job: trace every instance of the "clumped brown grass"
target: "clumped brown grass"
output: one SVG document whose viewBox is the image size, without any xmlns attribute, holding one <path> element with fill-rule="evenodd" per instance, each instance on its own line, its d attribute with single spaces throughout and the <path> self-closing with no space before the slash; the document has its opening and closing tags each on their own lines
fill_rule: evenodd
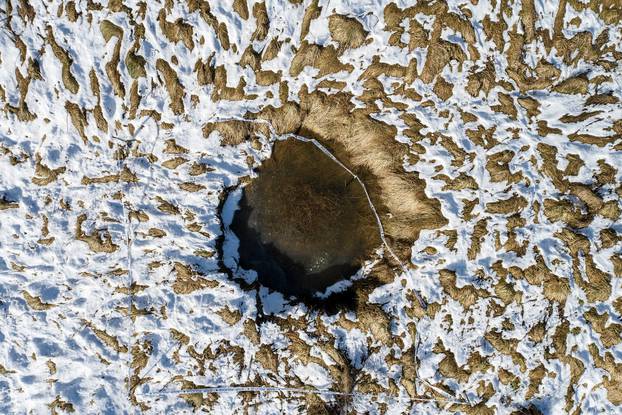
<svg viewBox="0 0 622 415">
<path fill-rule="evenodd" d="M 119 173 L 100 176 L 98 177 L 92 177 L 84 176 L 80 182 L 85 185 L 107 183 L 116 183 L 120 182 L 133 183 L 137 182 L 138 180 L 137 176 L 128 168 L 125 165 Z"/>
<path fill-rule="evenodd" d="M 435 84 L 434 88 L 434 92 L 441 100 L 445 101 L 449 99 L 453 94 L 453 84 L 448 82 L 441 76 L 439 76 Z"/>
<path fill-rule="evenodd" d="M 29 59 L 28 73 L 26 77 L 21 74 L 20 70 L 16 68 L 15 72 L 15 76 L 18 86 L 20 98 L 17 106 L 13 106 L 7 103 L 5 108 L 10 112 L 15 114 L 19 121 L 28 122 L 37 118 L 36 114 L 31 113 L 26 102 L 26 96 L 28 92 L 29 86 L 32 79 L 42 79 L 38 65 L 31 59 Z"/>
<path fill-rule="evenodd" d="M 573 77 L 564 80 L 553 87 L 553 91 L 558 92 L 564 94 L 586 94 L 588 91 L 589 82 L 585 74 L 580 76 Z"/>
<path fill-rule="evenodd" d="M 510 197 L 510 198 L 493 202 L 491 202 L 486 204 L 486 211 L 493 214 L 502 215 L 511 215 L 519 213 L 528 205 L 528 201 L 522 196 L 518 195 L 514 195 Z"/>
<path fill-rule="evenodd" d="M 86 118 L 86 111 L 77 104 L 66 100 L 65 107 L 66 111 L 69 113 L 71 121 L 73 125 L 78 132 L 84 143 L 88 142 L 87 141 L 87 137 L 85 131 L 86 127 L 88 126 L 88 122 Z"/>
<path fill-rule="evenodd" d="M 146 61 L 144 57 L 135 53 L 134 51 L 130 50 L 127 54 L 124 62 L 127 69 L 128 73 L 131 77 L 135 79 L 146 76 L 146 68 L 145 70 Z"/>
<path fill-rule="evenodd" d="M 177 294 L 182 295 L 189 294 L 200 289 L 211 288 L 216 288 L 219 284 L 215 281 L 206 279 L 202 277 L 188 265 L 178 262 L 174 262 L 173 267 L 176 277 L 176 278 L 172 285 L 173 291 Z"/>
<path fill-rule="evenodd" d="M 305 38 L 309 31 L 310 25 L 312 20 L 319 17 L 322 9 L 319 5 L 319 0 L 312 0 L 309 6 L 305 11 L 301 25 L 301 31 L 300 40 L 304 41 Z"/>
<path fill-rule="evenodd" d="M 78 93 L 80 86 L 76 79 L 71 71 L 71 67 L 73 60 L 68 52 L 57 43 L 53 33 L 52 26 L 47 26 L 47 40 L 50 45 L 55 56 L 61 62 L 62 68 L 62 78 L 65 88 L 74 94 Z"/>
<path fill-rule="evenodd" d="M 173 22 L 169 22 L 166 18 L 166 12 L 164 8 L 160 10 L 157 18 L 161 30 L 168 40 L 174 43 L 181 41 L 187 49 L 192 50 L 194 49 L 193 31 L 193 27 L 180 18 Z"/>
<path fill-rule="evenodd" d="M 444 291 L 453 299 L 459 302 L 464 308 L 466 310 L 476 303 L 479 298 L 486 297 L 488 296 L 484 290 L 478 289 L 471 285 L 465 285 L 462 287 L 458 287 L 456 283 L 456 276 L 455 272 L 448 270 L 441 270 L 439 273 L 439 279 Z"/>
<path fill-rule="evenodd" d="M 622 363 L 617 363 L 611 352 L 606 352 L 603 359 L 600 355 L 597 345 L 592 343 L 588 347 L 592 357 L 596 366 L 607 371 L 609 376 L 603 379 L 603 385 L 607 391 L 607 398 L 613 405 L 622 405 L 622 389 L 619 387 L 622 383 Z"/>
<path fill-rule="evenodd" d="M 194 67 L 194 71 L 197 75 L 197 81 L 199 85 L 203 86 L 214 83 L 215 71 L 212 62 L 213 55 L 208 58 L 206 62 L 201 59 L 197 60 Z"/>
<path fill-rule="evenodd" d="M 90 322 L 85 320 L 84 324 L 92 330 L 96 337 L 105 345 L 111 348 L 119 353 L 127 353 L 128 349 L 126 345 L 122 344 L 117 337 L 111 335 L 104 330 L 97 328 L 94 324 Z"/>
<path fill-rule="evenodd" d="M 258 2 L 253 5 L 252 13 L 256 21 L 256 28 L 251 38 L 252 40 L 263 41 L 266 37 L 268 33 L 269 29 L 269 20 L 266 8 L 265 2 Z"/>
<path fill-rule="evenodd" d="M 169 169 L 173 170 L 187 162 L 189 160 L 183 157 L 175 157 L 170 159 L 169 159 L 162 162 L 162 166 L 168 169 Z"/>
<path fill-rule="evenodd" d="M 222 145 L 230 145 L 235 146 L 251 139 L 257 132 L 268 133 L 267 127 L 264 125 L 253 124 L 244 121 L 232 120 L 222 121 L 205 123 L 202 129 L 203 135 L 206 139 L 212 132 L 216 131 L 222 136 Z"/>
<path fill-rule="evenodd" d="M 46 165 L 41 162 L 41 156 L 37 154 L 35 157 L 35 176 L 30 180 L 35 184 L 39 186 L 45 186 L 57 180 L 58 176 L 62 174 L 66 171 L 66 167 L 62 166 L 55 169 L 51 169 Z"/>
<path fill-rule="evenodd" d="M 63 413 L 74 413 L 75 411 L 73 404 L 70 402 L 63 400 L 60 395 L 57 395 L 51 403 L 47 405 L 50 410 L 51 415 L 59 415 L 59 409 Z"/>
<path fill-rule="evenodd" d="M 318 77 L 322 77 L 326 75 L 342 71 L 350 72 L 355 68 L 350 64 L 344 64 L 339 61 L 339 55 L 336 49 L 331 45 L 323 46 L 303 41 L 292 61 L 290 67 L 290 75 L 294 76 L 298 76 L 306 66 L 310 66 L 315 67 L 319 70 Z"/>
<path fill-rule="evenodd" d="M 249 12 L 247 2 L 247 0 L 234 0 L 233 3 L 232 7 L 235 12 L 244 20 L 248 20 L 249 16 Z"/>
<path fill-rule="evenodd" d="M 108 20 L 103 20 L 100 25 L 100 31 L 107 44 L 112 37 L 116 37 L 121 41 L 123 37 L 123 29 L 119 26 L 113 23 Z"/>
<path fill-rule="evenodd" d="M 179 80 L 176 73 L 166 60 L 160 58 L 156 62 L 156 68 L 164 79 L 166 88 L 170 98 L 169 106 L 172 112 L 177 115 L 181 115 L 184 111 L 184 107 L 183 98 L 185 93 L 184 89 Z"/>
<path fill-rule="evenodd" d="M 87 243 L 92 252 L 99 253 L 111 253 L 118 250 L 119 246 L 113 243 L 110 233 L 106 230 L 95 229 L 91 234 L 83 232 L 82 225 L 87 219 L 87 214 L 80 214 L 76 220 L 75 239 Z"/>
<path fill-rule="evenodd" d="M 329 30 L 334 41 L 336 41 L 339 45 L 339 51 L 341 52 L 347 49 L 357 48 L 363 45 L 368 34 L 361 23 L 357 19 L 350 17 L 337 14 L 334 14 L 329 17 Z"/>
<path fill-rule="evenodd" d="M 19 208 L 19 203 L 9 200 L 3 195 L 1 196 L 0 197 L 0 211 L 3 210 Z"/>
<path fill-rule="evenodd" d="M 54 307 L 56 305 L 43 302 L 39 296 L 33 296 L 27 291 L 23 289 L 22 294 L 24 299 L 30 308 L 37 311 L 44 311 Z"/>
<path fill-rule="evenodd" d="M 599 314 L 595 308 L 592 308 L 583 314 L 585 319 L 590 323 L 592 327 L 600 336 L 601 340 L 606 348 L 610 348 L 622 342 L 622 325 L 613 322 L 609 322 L 610 318 L 608 314 Z"/>
</svg>

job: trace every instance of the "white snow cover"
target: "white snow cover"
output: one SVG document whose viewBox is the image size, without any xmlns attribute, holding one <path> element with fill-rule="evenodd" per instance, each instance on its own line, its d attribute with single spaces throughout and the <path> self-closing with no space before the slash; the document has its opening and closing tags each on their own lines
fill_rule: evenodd
<svg viewBox="0 0 622 415">
<path fill-rule="evenodd" d="M 316 89 L 321 80 L 341 81 L 359 107 L 365 86 L 363 74 L 374 60 L 405 66 L 414 58 L 420 74 L 430 51 L 420 47 L 410 50 L 392 41 L 384 19 L 388 0 L 321 0 L 305 41 L 338 48 L 329 31 L 329 17 L 336 13 L 356 19 L 368 33 L 364 45 L 343 52 L 338 60 L 354 67 L 320 77 L 318 68 L 308 65 L 295 77 L 289 70 L 300 43 L 302 20 L 312 1 L 265 0 L 270 29 L 263 40 L 255 37 L 257 1 L 249 0 L 247 20 L 234 11 L 232 0 L 205 1 L 235 47 L 224 48 L 215 28 L 187 1 L 0 1 L 0 413 L 245 413 L 309 413 L 310 394 L 328 405 L 347 398 L 349 410 L 359 413 L 469 413 L 475 407 L 504 415 L 533 406 L 543 413 L 621 413 L 622 367 L 622 280 L 613 258 L 622 252 L 621 196 L 622 162 L 622 123 L 622 69 L 613 51 L 602 58 L 609 66 L 582 59 L 571 64 L 535 41 L 525 47 L 523 62 L 534 69 L 543 58 L 559 70 L 559 81 L 583 74 L 590 81 L 584 93 L 568 94 L 550 88 L 510 92 L 497 83 L 489 93 L 469 94 L 468 77 L 491 61 L 498 78 L 514 86 L 506 53 L 511 36 L 504 31 L 505 50 L 488 38 L 481 22 L 498 12 L 504 1 L 448 0 L 440 3 L 473 25 L 475 44 L 446 26 L 440 36 L 470 56 L 470 45 L 481 55 L 477 60 L 451 61 L 437 74 L 453 85 L 453 94 L 443 101 L 434 91 L 434 85 L 416 77 L 409 85 L 422 99 L 410 98 L 396 90 L 403 79 L 385 74 L 376 77 L 393 103 L 403 104 L 403 110 L 378 99 L 370 116 L 397 128 L 396 140 L 411 145 L 413 157 L 404 161 L 403 170 L 424 179 L 426 196 L 439 200 L 447 226 L 422 232 L 411 248 L 407 272 L 395 266 L 393 281 L 376 288 L 368 299 L 385 313 L 388 327 L 360 326 L 356 312 L 328 315 L 262 287 L 249 289 L 223 272 L 216 250 L 223 229 L 217 213 L 224 190 L 255 174 L 251 170 L 269 156 L 276 135 L 260 136 L 258 144 L 225 145 L 218 131 L 204 136 L 203 125 L 218 120 L 241 119 L 249 112 L 282 105 L 279 83 L 260 85 L 255 70 L 238 62 L 248 46 L 260 54 L 274 38 L 283 42 L 275 58 L 261 62 L 261 70 L 279 72 L 291 102 L 298 102 L 301 88 Z M 565 171 L 576 154 L 581 163 L 569 182 L 590 185 L 614 214 L 600 212 L 581 228 L 547 215 L 548 200 L 568 200 L 585 209 L 576 196 L 560 191 L 548 170 Z M 591 8 L 572 8 L 568 2 L 563 35 L 610 33 L 604 45 L 622 54 L 622 23 L 606 21 Z M 244 78 L 246 99 L 213 101 L 215 86 L 199 84 L 194 64 L 211 56 L 214 67 L 225 65 L 227 86 L 233 88 Z M 532 266 L 563 280 L 570 287 L 564 301 L 552 301 L 544 283 L 534 284 L 518 272 Z M 193 49 L 165 37 L 157 18 L 164 9 L 168 23 L 181 19 L 192 27 Z M 182 114 L 175 114 L 158 59 L 169 62 L 184 89 Z M 553 30 L 559 1 L 535 1 L 536 29 Z M 124 62 L 137 37 L 137 22 L 145 29 L 135 53 L 145 57 L 145 75 L 133 79 Z M 487 168 L 491 155 L 509 151 L 508 171 L 521 177 L 515 181 L 494 179 Z M 594 301 L 584 290 L 592 264 L 605 278 L 611 293 Z M 70 71 L 80 89 L 74 93 L 67 88 L 65 71 L 49 40 L 49 31 L 71 59 Z M 520 196 L 527 204 L 516 215 L 491 212 L 490 203 Z M 402 43 L 409 44 L 409 29 L 415 21 L 431 32 L 438 17 L 419 12 L 403 23 Z M 126 96 L 117 95 L 106 66 L 113 58 L 120 41 L 118 72 Z M 405 133 L 404 112 L 415 115 L 423 125 L 418 142 Z M 467 130 L 493 129 L 494 148 L 486 148 L 468 135 Z M 521 1 L 514 1 L 502 17 L 510 28 L 521 25 Z M 122 28 L 122 39 L 105 40 L 100 28 L 104 19 Z M 602 146 L 569 139 L 574 133 L 616 138 Z M 67 110 L 68 101 L 83 109 L 84 138 Z M 569 229 L 586 240 L 577 253 L 559 234 Z M 501 94 L 510 94 L 517 116 L 492 109 L 502 101 Z M 341 389 L 344 366 L 357 374 L 355 385 L 346 393 Z M 528 96 L 539 102 L 539 115 L 531 116 L 518 100 Z M 407 293 L 421 293 L 430 311 L 411 314 L 415 298 Z M 587 109 L 587 97 L 605 93 L 616 99 Z M 477 185 L 451 189 L 447 182 L 467 174 Z M 501 281 L 510 286 L 513 298 L 505 304 L 496 293 Z M 176 284 L 187 273 L 200 285 L 188 292 Z M 601 111 L 584 121 L 564 122 L 559 119 L 589 111 Z M 460 163 L 443 142 L 446 138 L 467 154 Z M 442 367 L 450 357 L 466 373 L 454 376 Z M 543 157 L 542 144 L 556 149 L 556 167 Z M 604 164 L 614 168 L 611 181 L 596 183 Z M 453 292 L 441 283 L 440 270 L 453 272 Z M 472 255 L 473 234 L 483 222 L 480 249 Z M 134 82 L 141 99 L 133 117 L 130 90 Z M 94 119 L 98 103 L 108 126 L 104 133 Z M 469 290 L 478 293 L 468 307 L 456 298 Z M 24 103 L 34 118 L 22 119 L 14 110 Z M 561 326 L 567 331 L 561 352 L 555 336 Z M 483 370 L 473 370 L 475 352 L 487 364 Z M 508 248 L 511 240 L 526 247 L 522 255 Z M 40 78 L 30 76 L 31 60 L 38 61 Z M 93 92 L 91 70 L 100 82 L 100 97 Z M 32 77 L 22 101 L 20 78 Z M 617 240 L 604 244 L 604 230 L 612 230 Z M 543 338 L 534 340 L 533 329 L 542 323 Z M 537 121 L 557 131 L 543 135 Z M 404 362 L 415 362 L 416 374 L 406 371 Z M 209 167 L 197 175 L 191 168 L 201 163 Z M 176 157 L 183 159 L 175 168 L 164 162 Z M 418 2 L 397 1 L 402 10 Z M 606 315 L 603 331 L 594 320 Z M 509 234 L 508 222 L 520 222 Z M 415 396 L 404 380 L 415 383 Z M 608 329 L 615 339 L 602 339 Z M 464 206 L 475 200 L 469 215 Z M 383 343 L 385 330 L 392 343 Z"/>
</svg>

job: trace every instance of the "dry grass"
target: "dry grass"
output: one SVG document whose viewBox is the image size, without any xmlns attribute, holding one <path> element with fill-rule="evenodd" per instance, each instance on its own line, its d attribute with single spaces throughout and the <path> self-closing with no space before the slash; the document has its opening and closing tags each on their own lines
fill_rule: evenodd
<svg viewBox="0 0 622 415">
<path fill-rule="evenodd" d="M 172 285 L 173 291 L 177 294 L 182 295 L 189 294 L 195 291 L 207 288 L 215 288 L 219 285 L 216 281 L 208 280 L 202 277 L 189 266 L 176 261 L 173 266 L 176 278 Z"/>
<path fill-rule="evenodd" d="M 33 296 L 25 290 L 23 290 L 22 295 L 28 306 L 32 309 L 38 311 L 45 311 L 52 308 L 56 306 L 55 304 L 51 304 L 43 302 L 39 296 Z"/>
<path fill-rule="evenodd" d="M 266 8 L 265 2 L 258 2 L 253 5 L 252 12 L 253 16 L 256 20 L 256 28 L 251 38 L 252 40 L 263 41 L 266 37 L 268 33 L 269 29 L 269 20 Z"/>
<path fill-rule="evenodd" d="M 65 88 L 74 94 L 77 94 L 80 86 L 76 79 L 71 71 L 71 67 L 73 60 L 67 51 L 58 45 L 54 36 L 52 27 L 48 26 L 47 29 L 47 40 L 50 45 L 55 56 L 61 62 L 62 68 L 62 78 Z"/>
<path fill-rule="evenodd" d="M 247 0 L 234 0 L 233 3 L 232 7 L 235 12 L 244 20 L 248 20 L 249 16 L 249 12 L 247 2 Z"/>
<path fill-rule="evenodd" d="M 193 32 L 193 28 L 191 24 L 187 23 L 182 19 L 180 18 L 173 22 L 169 22 L 166 18 L 166 12 L 164 8 L 159 11 L 158 20 L 160 29 L 169 41 L 176 43 L 181 41 L 187 49 L 194 50 Z"/>
<path fill-rule="evenodd" d="M 57 180 L 59 175 L 63 174 L 66 170 L 65 166 L 54 169 L 50 168 L 41 162 L 41 157 L 37 154 L 35 157 L 35 176 L 30 180 L 35 184 L 39 186 L 45 186 Z"/>
<path fill-rule="evenodd" d="M 368 34 L 361 23 L 357 19 L 350 17 L 337 14 L 334 14 L 329 17 L 329 30 L 334 41 L 338 43 L 340 52 L 352 48 L 357 48 L 363 45 Z"/>
<path fill-rule="evenodd" d="M 349 64 L 342 64 L 339 60 L 339 55 L 337 51 L 332 45 L 324 46 L 313 44 L 303 41 L 292 61 L 290 67 L 290 76 L 298 76 L 306 66 L 312 66 L 319 70 L 317 77 L 322 77 L 326 75 L 342 71 L 350 72 L 355 68 Z"/>
<path fill-rule="evenodd" d="M 586 94 L 588 91 L 589 82 L 586 76 L 583 75 L 570 78 L 564 80 L 553 87 L 553 91 L 558 92 L 564 94 L 569 94 L 573 95 L 578 94 Z"/>
<path fill-rule="evenodd" d="M 158 59 L 156 62 L 156 67 L 158 71 L 164 79 L 166 89 L 167 89 L 170 99 L 169 107 L 174 114 L 181 115 L 185 110 L 183 101 L 184 93 L 185 95 L 184 89 L 177 77 L 177 73 L 172 69 L 167 61 L 163 59 Z"/>
<path fill-rule="evenodd" d="M 105 345 L 111 348 L 119 353 L 128 353 L 128 347 L 119 342 L 118 338 L 109 334 L 104 330 L 99 329 L 93 325 L 94 324 L 88 321 L 84 321 L 84 324 L 92 330 L 96 337 Z"/>
<path fill-rule="evenodd" d="M 16 68 L 15 75 L 18 86 L 20 98 L 17 106 L 13 106 L 7 103 L 5 108 L 10 112 L 15 114 L 19 121 L 28 122 L 37 118 L 36 114 L 30 112 L 26 102 L 26 98 L 31 80 L 34 79 L 42 80 L 38 64 L 35 64 L 33 60 L 29 59 L 28 76 L 24 78 L 19 69 Z"/>
<path fill-rule="evenodd" d="M 603 385 L 607 391 L 607 398 L 613 405 L 622 405 L 622 389 L 619 387 L 622 383 L 622 363 L 616 363 L 616 360 L 610 352 L 606 352 L 604 358 L 601 357 L 599 353 L 598 348 L 595 344 L 590 344 L 588 348 L 596 366 L 603 369 L 608 372 L 609 376 L 603 379 Z"/>
<path fill-rule="evenodd" d="M 82 184 L 87 185 L 93 184 L 112 183 L 124 182 L 129 183 L 134 183 L 138 182 L 138 179 L 134 173 L 124 166 L 121 171 L 121 172 L 113 174 L 96 177 L 92 177 L 84 176 L 81 181 Z"/>
<path fill-rule="evenodd" d="M 453 84 L 448 82 L 441 76 L 439 76 L 435 84 L 434 88 L 434 92 L 441 100 L 446 101 L 453 95 Z"/>
<path fill-rule="evenodd" d="M 211 84 L 214 82 L 215 71 L 211 63 L 212 56 L 205 62 L 201 59 L 197 60 L 194 67 L 194 70 L 197 74 L 197 80 L 199 85 L 203 86 Z"/>
<path fill-rule="evenodd" d="M 74 405 L 70 402 L 63 400 L 59 394 L 56 397 L 48 406 L 51 415 L 59 415 L 58 410 L 63 411 L 60 413 L 75 413 Z"/>
<path fill-rule="evenodd" d="M 71 121 L 73 125 L 78 132 L 84 143 L 88 141 L 85 130 L 88 125 L 88 122 L 86 116 L 86 111 L 77 104 L 66 100 L 65 107 L 66 111 L 69 113 Z"/>
<path fill-rule="evenodd" d="M 135 79 L 142 77 L 146 77 L 146 68 L 145 70 L 146 61 L 144 57 L 140 55 L 137 55 L 134 51 L 130 50 L 127 54 L 125 58 L 125 65 L 130 76 Z"/>
<path fill-rule="evenodd" d="M 498 96 L 499 103 L 498 105 L 494 105 L 490 107 L 493 111 L 507 114 L 512 120 L 516 120 L 517 116 L 517 110 L 514 104 L 513 98 L 509 95 L 504 93 L 499 92 L 497 96 Z"/>
<path fill-rule="evenodd" d="M 471 285 L 465 285 L 459 288 L 456 283 L 456 276 L 455 272 L 448 270 L 439 270 L 439 281 L 445 292 L 453 299 L 459 302 L 464 308 L 466 310 L 476 303 L 479 298 L 487 297 L 488 295 L 484 290 L 478 289 Z"/>
<path fill-rule="evenodd" d="M 3 194 L 1 197 L 0 195 L 0 211 L 4 210 L 11 209 L 19 208 L 19 203 L 15 202 L 16 201 L 7 200 Z"/>
<path fill-rule="evenodd" d="M 119 41 L 123 39 L 123 29 L 119 26 L 113 23 L 108 20 L 103 20 L 100 25 L 100 31 L 106 43 L 113 37 L 117 37 Z"/>
<path fill-rule="evenodd" d="M 583 314 L 584 318 L 589 322 L 594 330 L 598 333 L 603 344 L 606 348 L 610 348 L 622 342 L 622 325 L 613 322 L 609 323 L 610 317 L 608 314 L 599 314 L 595 308 L 592 308 Z"/>
<path fill-rule="evenodd" d="M 82 229 L 82 225 L 87 219 L 87 214 L 82 214 L 78 216 L 76 223 L 75 239 L 87 243 L 92 252 L 99 253 L 111 253 L 118 250 L 119 246 L 113 243 L 110 233 L 106 230 L 94 230 L 91 234 L 85 233 Z"/>
<path fill-rule="evenodd" d="M 232 121 L 214 122 L 206 123 L 203 127 L 202 131 L 205 138 L 207 138 L 213 131 L 217 131 L 222 136 L 222 145 L 238 145 L 245 141 L 250 139 L 250 135 L 254 132 L 254 126 L 243 121 L 231 120 Z"/>
<path fill-rule="evenodd" d="M 319 17 L 322 9 L 319 5 L 319 0 L 312 0 L 309 6 L 305 11 L 301 25 L 301 31 L 300 40 L 304 41 L 309 31 L 311 21 Z"/>
<path fill-rule="evenodd" d="M 514 195 L 507 199 L 491 202 L 486 204 L 486 212 L 498 215 L 511 215 L 519 213 L 528 205 L 528 201 L 522 196 L 518 195 Z"/>
</svg>

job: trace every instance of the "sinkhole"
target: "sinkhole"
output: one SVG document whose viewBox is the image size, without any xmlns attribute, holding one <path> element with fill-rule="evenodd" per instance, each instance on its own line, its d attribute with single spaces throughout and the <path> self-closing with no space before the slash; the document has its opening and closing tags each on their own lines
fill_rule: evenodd
<svg viewBox="0 0 622 415">
<path fill-rule="evenodd" d="M 225 245 L 229 246 L 224 263 L 235 273 L 255 271 L 260 284 L 283 294 L 286 298 L 292 296 L 303 301 L 334 301 L 337 295 L 343 301 L 348 295 L 348 283 L 336 284 L 348 280 L 360 270 L 363 264 L 381 244 L 377 222 L 361 184 L 347 171 L 312 143 L 291 139 L 275 142 L 272 153 L 256 171 L 257 175 L 242 188 L 228 194 L 227 199 L 237 198 L 237 202 L 228 200 L 224 204 L 234 205 L 223 210 L 222 218 L 225 229 Z M 334 290 L 339 293 L 330 295 Z"/>
</svg>

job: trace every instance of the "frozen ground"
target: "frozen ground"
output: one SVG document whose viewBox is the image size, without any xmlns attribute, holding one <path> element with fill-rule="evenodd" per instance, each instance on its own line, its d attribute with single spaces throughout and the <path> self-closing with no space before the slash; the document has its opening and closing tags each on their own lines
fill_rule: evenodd
<svg viewBox="0 0 622 415">
<path fill-rule="evenodd" d="M 618 0 L 487 0 L 398 2 L 376 1 L 200 1 L 0 1 L 0 413 L 327 413 L 332 410 L 356 413 L 552 413 L 622 413 L 622 75 L 622 6 Z M 233 281 L 223 271 L 216 251 L 222 227 L 217 212 L 224 189 L 244 181 L 268 155 L 275 134 L 242 120 L 257 112 L 282 135 L 305 129 L 327 140 L 342 135 L 345 151 L 381 178 L 417 184 L 420 194 L 402 207 L 427 199 L 438 200 L 441 212 L 396 253 L 408 267 L 407 273 L 390 260 L 369 266 L 383 284 L 363 294 L 368 301 L 353 312 L 331 315 L 285 300 L 280 294 Z M 391 213 L 399 212 L 398 193 L 386 194 Z M 370 117 L 383 133 L 361 127 Z M 387 152 L 400 142 L 407 150 L 402 154 Z M 369 135 L 391 142 L 362 141 Z M 422 309 L 417 292 L 428 305 Z"/>
</svg>

